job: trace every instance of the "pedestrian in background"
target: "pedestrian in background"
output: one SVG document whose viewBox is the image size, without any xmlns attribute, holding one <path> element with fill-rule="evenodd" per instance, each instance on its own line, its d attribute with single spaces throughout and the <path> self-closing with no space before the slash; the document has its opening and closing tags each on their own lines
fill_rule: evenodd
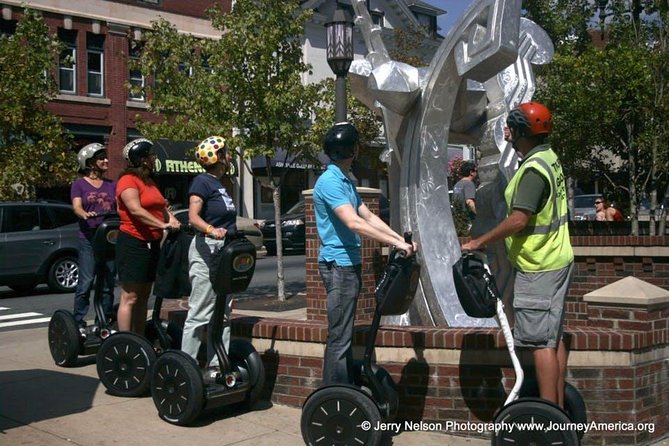
<svg viewBox="0 0 669 446">
<path fill-rule="evenodd" d="M 153 143 L 146 139 L 141 138 L 128 143 L 123 150 L 123 157 L 128 163 L 128 168 L 122 172 L 117 183 L 116 196 L 121 225 L 116 247 L 116 259 L 122 292 L 117 318 L 119 331 L 131 331 L 143 336 L 147 314 L 147 303 L 155 277 L 160 247 L 160 242 L 164 230 L 179 230 L 180 222 L 167 210 L 168 203 L 159 190 L 154 177 L 154 170 L 156 155 L 153 149 Z"/>
<path fill-rule="evenodd" d="M 505 239 L 509 259 L 516 270 L 513 304 L 515 324 L 513 332 L 515 346 L 532 349 L 540 397 L 564 407 L 564 394 L 567 356 L 563 338 L 563 326 L 566 294 L 573 275 L 573 251 L 570 242 L 567 220 L 568 209 L 565 178 L 558 157 L 546 141 L 553 128 L 551 112 L 541 104 L 532 102 L 521 104 L 510 112 L 507 119 L 512 144 L 521 159 L 518 170 L 510 180 L 504 194 L 508 210 L 507 217 L 493 229 L 463 245 L 462 250 L 478 250 L 495 241 Z"/>
<path fill-rule="evenodd" d="M 320 241 L 319 270 L 327 295 L 328 332 L 323 367 L 323 386 L 338 383 L 353 384 L 352 355 L 352 341 L 356 308 L 361 282 L 361 236 L 371 237 L 381 243 L 396 247 L 412 256 L 417 246 L 405 242 L 402 236 L 396 233 L 364 204 L 348 174 L 358 150 L 359 136 L 355 127 L 349 123 L 338 123 L 328 130 L 324 143 L 324 151 L 331 161 L 326 170 L 316 182 L 313 194 L 317 230 Z"/>
<path fill-rule="evenodd" d="M 611 206 L 610 202 L 602 195 L 596 198 L 594 202 L 596 213 L 596 221 L 623 221 L 624 219 L 623 215 L 621 211 Z"/>
<path fill-rule="evenodd" d="M 85 319 L 90 307 L 90 293 L 95 281 L 96 268 L 92 242 L 96 229 L 102 222 L 106 214 L 116 213 L 115 182 L 105 177 L 109 167 L 106 148 L 101 144 L 93 143 L 85 146 L 78 152 L 77 159 L 82 177 L 74 181 L 71 187 L 70 196 L 74 212 L 79 219 L 78 267 L 79 271 L 78 280 L 74 298 L 74 316 L 82 336 L 86 336 L 86 329 L 87 323 Z M 116 272 L 115 261 L 106 262 L 103 274 L 99 279 L 103 281 L 102 294 L 102 303 L 104 314 L 109 321 L 113 315 L 114 289 Z"/>
<path fill-rule="evenodd" d="M 476 216 L 476 194 L 478 174 L 478 170 L 476 164 L 472 161 L 465 161 L 460 168 L 460 173 L 461 179 L 454 185 L 453 190 L 454 202 L 459 203 L 463 211 L 466 211 L 470 220 L 473 220 Z"/>
<path fill-rule="evenodd" d="M 217 296 L 212 285 L 212 279 L 216 273 L 218 251 L 223 247 L 227 231 L 236 231 L 236 222 L 237 212 L 233 200 L 221 180 L 230 168 L 231 156 L 226 147 L 224 137 L 212 136 L 202 141 L 197 147 L 195 153 L 196 161 L 206 170 L 194 178 L 189 189 L 189 223 L 197 232 L 190 245 L 188 254 L 189 268 L 189 276 L 192 290 L 188 301 L 189 307 L 182 338 L 182 350 L 196 360 L 205 332 L 211 333 L 211 329 L 205 330 L 211 322 Z M 207 342 L 207 364 L 212 367 L 218 367 L 218 359 L 215 353 L 212 342 Z M 230 336 L 230 326 L 225 324 L 223 335 L 224 346 L 229 352 Z M 224 321 L 229 320 L 231 296 L 227 296 Z"/>
</svg>

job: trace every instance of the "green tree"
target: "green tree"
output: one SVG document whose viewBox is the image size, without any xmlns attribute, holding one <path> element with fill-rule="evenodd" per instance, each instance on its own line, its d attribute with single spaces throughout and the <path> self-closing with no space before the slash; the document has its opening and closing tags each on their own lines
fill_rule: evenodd
<svg viewBox="0 0 669 446">
<path fill-rule="evenodd" d="M 611 0 L 604 12 L 602 27 L 597 30 L 595 10 L 582 7 L 585 12 L 562 18 L 560 26 L 553 26 L 561 13 L 552 1 L 539 0 L 526 3 L 533 19 L 546 28 L 554 41 L 558 43 L 554 60 L 541 71 L 536 98 L 547 104 L 554 113 L 555 131 L 551 139 L 557 149 L 570 176 L 590 180 L 595 171 L 609 184 L 608 188 L 623 192 L 629 199 L 629 207 L 632 219 L 632 234 L 638 234 L 638 205 L 640 197 L 646 193 L 655 198 L 658 190 L 665 190 L 667 182 L 666 163 L 668 147 L 667 130 L 669 125 L 668 98 L 669 78 L 666 28 L 667 18 L 666 5 L 660 9 L 660 2 L 621 1 Z M 587 43 L 576 38 L 574 30 L 582 30 L 585 24 L 592 35 Z"/>
<path fill-rule="evenodd" d="M 0 177 L 0 199 L 11 200 L 35 198 L 35 186 L 48 187 L 66 184 L 74 179 L 76 171 L 74 155 L 71 151 L 60 120 L 46 109 L 46 105 L 55 95 L 57 90 L 52 70 L 54 61 L 58 59 L 61 47 L 56 36 L 50 34 L 47 26 L 37 12 L 26 8 L 14 34 L 0 37 L 0 163 L 2 170 Z"/>
<path fill-rule="evenodd" d="M 144 134 L 177 139 L 200 139 L 214 133 L 227 137 L 230 147 L 242 147 L 245 159 L 263 155 L 266 161 L 265 169 L 268 181 L 262 185 L 272 189 L 275 220 L 280 221 L 280 198 L 286 172 L 277 173 L 271 163 L 278 149 L 284 150 L 288 159 L 300 160 L 315 156 L 316 147 L 307 138 L 309 124 L 317 103 L 317 86 L 302 84 L 302 76 L 311 68 L 302 61 L 302 38 L 305 23 L 313 12 L 301 9 L 299 0 L 237 0 L 232 12 L 226 13 L 215 7 L 208 11 L 213 26 L 222 32 L 218 40 L 202 40 L 179 34 L 172 25 L 164 21 L 155 22 L 147 36 L 138 65 L 144 75 L 154 78 L 147 88 L 151 111 L 163 118 L 159 124 L 144 122 L 139 126 Z M 277 224 L 277 283 L 279 300 L 285 300 L 281 228 Z M 242 129 L 232 136 L 232 128 Z"/>
</svg>

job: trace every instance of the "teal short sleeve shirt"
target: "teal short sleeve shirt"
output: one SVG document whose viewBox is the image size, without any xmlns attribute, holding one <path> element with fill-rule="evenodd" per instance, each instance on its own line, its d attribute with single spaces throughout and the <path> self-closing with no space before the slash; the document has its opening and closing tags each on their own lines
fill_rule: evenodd
<svg viewBox="0 0 669 446">
<path fill-rule="evenodd" d="M 361 263 L 361 239 L 359 235 L 352 231 L 341 222 L 334 211 L 339 206 L 350 204 L 356 212 L 362 203 L 361 198 L 349 177 L 335 164 L 330 164 L 316 182 L 313 195 L 317 230 L 321 244 L 319 256 L 319 262 L 335 262 L 341 266 L 353 266 Z"/>
</svg>

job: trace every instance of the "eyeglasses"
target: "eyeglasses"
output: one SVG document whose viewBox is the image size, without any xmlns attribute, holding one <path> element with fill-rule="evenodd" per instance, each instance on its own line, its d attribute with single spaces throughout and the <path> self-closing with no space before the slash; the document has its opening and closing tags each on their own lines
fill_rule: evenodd
<svg viewBox="0 0 669 446">
<path fill-rule="evenodd" d="M 596 204 L 600 204 L 604 202 L 599 200 L 594 202 Z"/>
</svg>

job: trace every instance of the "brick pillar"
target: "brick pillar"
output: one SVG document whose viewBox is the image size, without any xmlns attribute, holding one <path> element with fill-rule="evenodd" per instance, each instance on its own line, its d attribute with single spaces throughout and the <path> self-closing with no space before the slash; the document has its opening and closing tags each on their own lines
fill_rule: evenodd
<svg viewBox="0 0 669 446">
<path fill-rule="evenodd" d="M 327 321 L 326 308 L 326 294 L 318 270 L 318 256 L 320 244 L 317 233 L 313 203 L 313 190 L 307 190 L 302 193 L 305 199 L 306 261 L 306 298 L 307 320 L 325 322 Z M 381 260 L 381 244 L 369 238 L 363 237 L 362 250 L 362 286 L 357 306 L 356 323 L 371 321 L 375 305 L 374 293 Z M 363 201 L 374 214 L 379 215 L 379 199 L 382 192 L 378 189 L 361 187 L 357 189 Z"/>
</svg>

